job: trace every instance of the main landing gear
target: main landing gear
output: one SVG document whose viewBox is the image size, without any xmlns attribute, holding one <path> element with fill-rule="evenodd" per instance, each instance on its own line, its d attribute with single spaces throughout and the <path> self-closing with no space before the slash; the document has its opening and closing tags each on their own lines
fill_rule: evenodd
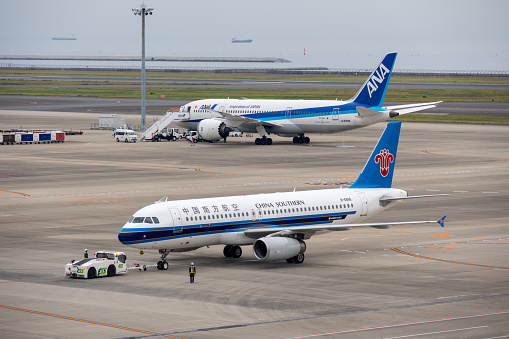
<svg viewBox="0 0 509 339">
<path fill-rule="evenodd" d="M 255 140 L 255 144 L 258 145 L 272 145 L 272 139 L 265 136 L 261 137 L 263 138 L 256 138 Z"/>
<path fill-rule="evenodd" d="M 289 263 L 294 263 L 299 264 L 303 263 L 305 257 L 303 252 L 294 257 L 285 260 Z"/>
<path fill-rule="evenodd" d="M 240 258 L 242 254 L 242 250 L 240 246 L 236 245 L 226 245 L 224 248 L 223 253 L 225 257 L 227 257 Z"/>
<path fill-rule="evenodd" d="M 167 270 L 169 266 L 166 260 L 166 256 L 167 256 L 169 252 L 165 249 L 159 249 L 159 253 L 161 254 L 161 259 L 157 264 L 157 268 L 160 270 Z"/>
<path fill-rule="evenodd" d="M 307 144 L 310 143 L 310 139 L 309 137 L 305 137 L 304 134 L 300 134 L 302 135 L 296 136 L 293 139 L 293 143 L 298 143 L 303 144 L 303 143 Z"/>
</svg>

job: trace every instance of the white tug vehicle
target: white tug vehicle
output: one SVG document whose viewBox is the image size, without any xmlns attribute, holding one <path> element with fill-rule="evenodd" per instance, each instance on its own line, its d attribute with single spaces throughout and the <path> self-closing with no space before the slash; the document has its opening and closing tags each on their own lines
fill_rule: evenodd
<svg viewBox="0 0 509 339">
<path fill-rule="evenodd" d="M 74 278 L 87 278 L 92 279 L 96 277 L 101 277 L 106 276 L 110 277 L 119 274 L 127 273 L 126 255 L 124 252 L 108 251 L 97 251 L 94 258 L 88 258 L 78 261 L 72 261 L 65 266 L 65 275 Z"/>
</svg>

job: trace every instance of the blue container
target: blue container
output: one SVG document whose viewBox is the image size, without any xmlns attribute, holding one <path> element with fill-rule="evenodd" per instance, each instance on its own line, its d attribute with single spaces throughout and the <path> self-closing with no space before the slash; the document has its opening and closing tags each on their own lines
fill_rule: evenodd
<svg viewBox="0 0 509 339">
<path fill-rule="evenodd" d="M 51 141 L 51 133 L 40 133 L 39 136 L 39 140 L 40 142 L 47 141 Z"/>
<path fill-rule="evenodd" d="M 33 142 L 33 134 L 31 133 L 26 133 L 21 134 L 21 142 Z"/>
</svg>

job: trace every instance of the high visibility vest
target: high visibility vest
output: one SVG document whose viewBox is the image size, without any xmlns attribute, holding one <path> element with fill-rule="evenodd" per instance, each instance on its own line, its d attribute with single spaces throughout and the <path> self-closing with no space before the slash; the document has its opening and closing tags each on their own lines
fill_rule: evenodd
<svg viewBox="0 0 509 339">
<path fill-rule="evenodd" d="M 189 270 L 190 275 L 191 274 L 195 274 L 195 267 L 193 266 L 191 266 Z"/>
</svg>

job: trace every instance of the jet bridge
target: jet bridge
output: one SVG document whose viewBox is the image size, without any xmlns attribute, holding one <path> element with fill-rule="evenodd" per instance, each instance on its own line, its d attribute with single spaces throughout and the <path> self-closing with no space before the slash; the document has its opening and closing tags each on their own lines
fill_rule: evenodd
<svg viewBox="0 0 509 339">
<path fill-rule="evenodd" d="M 155 134 L 159 133 L 165 128 L 173 121 L 178 118 L 180 119 L 185 118 L 185 114 L 180 113 L 182 112 L 177 112 L 167 111 L 167 113 L 159 120 L 155 122 L 149 127 L 141 134 L 140 141 L 144 141 L 147 137 L 152 139 L 152 135 Z"/>
</svg>

